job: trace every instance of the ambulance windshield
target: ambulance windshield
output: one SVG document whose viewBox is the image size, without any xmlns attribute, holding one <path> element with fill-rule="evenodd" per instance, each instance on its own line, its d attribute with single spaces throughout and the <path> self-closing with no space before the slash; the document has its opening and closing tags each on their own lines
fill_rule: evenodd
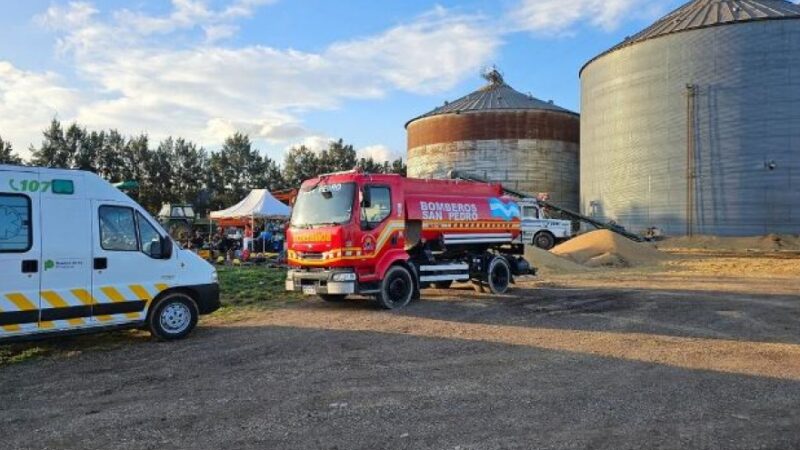
<svg viewBox="0 0 800 450">
<path fill-rule="evenodd" d="M 351 219 L 355 195 L 355 183 L 339 183 L 337 184 L 320 184 L 302 188 L 298 194 L 292 213 L 291 226 L 299 228 L 311 228 L 317 226 L 332 226 L 347 223 Z"/>
</svg>

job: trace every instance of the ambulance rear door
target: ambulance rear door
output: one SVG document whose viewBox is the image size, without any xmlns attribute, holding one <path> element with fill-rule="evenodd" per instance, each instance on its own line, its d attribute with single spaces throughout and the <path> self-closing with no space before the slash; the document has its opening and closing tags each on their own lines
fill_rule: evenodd
<svg viewBox="0 0 800 450">
<path fill-rule="evenodd" d="M 39 239 L 39 195 L 42 188 L 37 171 L 20 168 L 6 169 L 0 167 L 0 338 L 31 333 L 38 331 L 39 311 L 39 295 L 41 266 L 40 261 L 41 251 Z"/>
</svg>

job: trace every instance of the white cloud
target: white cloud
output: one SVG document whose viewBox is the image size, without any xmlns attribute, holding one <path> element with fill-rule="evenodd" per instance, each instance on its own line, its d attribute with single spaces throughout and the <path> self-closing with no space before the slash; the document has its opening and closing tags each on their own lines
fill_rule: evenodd
<svg viewBox="0 0 800 450">
<path fill-rule="evenodd" d="M 180 135 L 213 147 L 234 131 L 246 132 L 256 140 L 282 144 L 301 141 L 315 148 L 328 143 L 326 133 L 308 129 L 301 118 L 306 111 L 336 108 L 349 99 L 378 99 L 395 90 L 417 93 L 438 92 L 452 87 L 487 63 L 500 43 L 483 18 L 453 13 L 441 8 L 372 36 L 333 43 L 316 53 L 256 45 L 238 47 L 224 46 L 217 43 L 236 34 L 238 18 L 251 16 L 257 8 L 274 0 L 235 0 L 214 10 L 200 0 L 173 0 L 172 10 L 161 17 L 125 9 L 102 14 L 88 2 L 73 2 L 65 6 L 57 4 L 38 17 L 38 22 L 57 32 L 57 46 L 66 61 L 71 62 L 86 89 L 58 114 L 62 120 L 75 120 L 92 128 L 117 128 L 126 134 L 147 131 L 154 140 L 169 135 Z M 38 117 L 29 118 L 37 129 L 47 124 Z"/>
<path fill-rule="evenodd" d="M 36 17 L 35 21 L 41 25 L 54 30 L 68 30 L 77 27 L 82 27 L 89 23 L 92 17 L 99 12 L 90 2 L 74 1 L 69 3 L 67 7 L 55 5 L 47 9 L 46 12 Z"/>
<path fill-rule="evenodd" d="M 550 35 L 570 34 L 574 31 L 572 27 L 579 22 L 585 22 L 607 31 L 611 31 L 617 28 L 623 21 L 633 18 L 654 16 L 656 10 L 660 10 L 661 6 L 653 5 L 648 0 L 520 0 L 517 6 L 509 13 L 507 22 L 513 24 L 513 31 L 531 31 L 539 34 Z"/>
<path fill-rule="evenodd" d="M 4 139 L 12 142 L 19 153 L 26 153 L 28 145 L 39 143 L 41 132 L 54 117 L 66 118 L 75 116 L 75 107 L 81 98 L 77 92 L 63 86 L 63 81 L 54 73 L 37 73 L 20 70 L 7 61 L 0 61 L 0 134 Z"/>
<path fill-rule="evenodd" d="M 365 147 L 357 151 L 359 158 L 372 158 L 375 162 L 382 163 L 386 161 L 392 162 L 401 156 L 385 145 L 378 144 Z"/>
<path fill-rule="evenodd" d="M 289 150 L 303 146 L 312 151 L 318 154 L 324 150 L 328 149 L 330 144 L 334 139 L 330 137 L 322 135 L 310 135 L 287 146 L 286 145 L 285 150 Z"/>
</svg>

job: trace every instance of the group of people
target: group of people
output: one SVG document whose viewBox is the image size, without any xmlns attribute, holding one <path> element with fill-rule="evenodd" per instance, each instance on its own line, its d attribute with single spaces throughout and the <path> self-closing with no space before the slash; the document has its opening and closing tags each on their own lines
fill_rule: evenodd
<svg viewBox="0 0 800 450">
<path fill-rule="evenodd" d="M 226 260 L 232 260 L 237 259 L 243 261 L 250 259 L 253 254 L 272 253 L 282 254 L 283 250 L 285 222 L 274 220 L 265 222 L 254 230 L 250 223 L 245 224 L 244 228 L 228 227 L 218 227 L 216 231 L 208 236 L 197 230 L 192 236 L 182 240 L 184 247 L 197 251 L 209 251 L 209 257 L 222 257 Z"/>
</svg>

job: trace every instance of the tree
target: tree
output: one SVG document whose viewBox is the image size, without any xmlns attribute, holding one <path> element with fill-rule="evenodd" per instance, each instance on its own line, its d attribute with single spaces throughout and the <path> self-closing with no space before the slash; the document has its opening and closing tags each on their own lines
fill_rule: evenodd
<svg viewBox="0 0 800 450">
<path fill-rule="evenodd" d="M 208 205 L 198 203 L 199 194 L 204 189 L 204 173 L 207 162 L 207 155 L 202 148 L 198 149 L 195 144 L 182 138 L 176 138 L 174 141 L 171 137 L 161 143 L 159 147 L 169 152 L 171 157 L 171 165 L 173 169 L 173 185 L 172 198 L 178 202 L 195 204 L 200 210 Z"/>
<path fill-rule="evenodd" d="M 240 200 L 252 189 L 267 189 L 271 190 L 283 187 L 285 184 L 276 163 L 269 158 L 261 155 L 258 150 L 254 149 L 248 136 L 241 133 L 236 133 L 226 139 L 221 150 L 212 154 L 209 159 L 208 170 L 208 186 L 212 199 L 211 203 L 215 207 L 228 206 Z"/>
<path fill-rule="evenodd" d="M 122 156 L 126 149 L 126 142 L 124 137 L 116 130 L 109 130 L 104 139 L 102 145 L 98 150 L 96 157 L 96 169 L 98 174 L 105 179 L 114 182 L 127 181 L 122 179 L 123 173 L 123 163 Z"/>
<path fill-rule="evenodd" d="M 0 135 L 0 164 L 20 165 L 24 164 L 22 158 L 17 155 L 13 150 L 11 143 L 3 140 Z"/>
<path fill-rule="evenodd" d="M 375 162 L 375 160 L 371 157 L 366 158 L 360 158 L 358 165 L 364 172 L 371 173 L 384 173 L 384 165 L 380 163 Z"/>
<path fill-rule="evenodd" d="M 66 154 L 66 142 L 63 130 L 59 121 L 53 118 L 48 129 L 43 131 L 43 140 L 41 146 L 37 149 L 31 147 L 32 156 L 31 161 L 32 165 L 47 167 L 57 167 L 64 168 L 68 167 L 67 162 L 64 158 Z"/>
<path fill-rule="evenodd" d="M 160 146 L 155 150 L 148 150 L 142 164 L 142 169 L 143 175 L 140 182 L 139 191 L 139 203 L 151 212 L 158 212 L 162 204 L 172 202 L 175 198 L 173 193 L 174 181 L 173 172 L 171 162 L 171 155 L 169 149 Z"/>
<path fill-rule="evenodd" d="M 318 174 L 335 172 L 349 170 L 353 169 L 358 164 L 356 152 L 352 145 L 344 145 L 342 138 L 337 141 L 330 141 L 328 149 L 322 151 L 319 158 Z"/>
<path fill-rule="evenodd" d="M 290 150 L 285 157 L 283 171 L 283 175 L 286 182 L 290 187 L 299 187 L 303 181 L 315 177 L 324 172 L 321 167 L 321 163 L 318 157 L 314 152 L 303 145 Z"/>
<path fill-rule="evenodd" d="M 403 176 L 407 176 L 407 166 L 401 157 L 392 162 L 391 168 L 389 173 L 398 174 Z"/>
</svg>

